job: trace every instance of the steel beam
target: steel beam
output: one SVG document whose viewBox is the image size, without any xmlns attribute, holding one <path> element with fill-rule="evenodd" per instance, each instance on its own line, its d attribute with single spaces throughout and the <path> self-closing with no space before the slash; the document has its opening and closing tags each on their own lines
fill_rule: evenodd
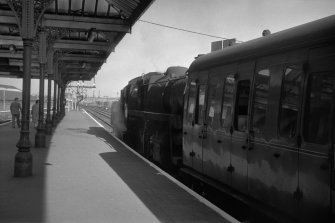
<svg viewBox="0 0 335 223">
<path fill-rule="evenodd" d="M 21 46 L 21 47 L 23 46 L 23 42 L 21 37 L 19 36 L 14 36 L 4 35 L 0 35 L 0 45 L 10 45 Z"/>
<path fill-rule="evenodd" d="M 0 19 L 1 23 L 6 24 L 17 24 L 17 20 L 13 12 L 12 11 L 0 10 Z"/>
<path fill-rule="evenodd" d="M 64 56 L 59 58 L 59 60 L 64 61 L 77 61 L 94 62 L 101 62 L 105 61 L 106 57 L 107 56 L 102 56 L 86 55 L 79 55 L 81 56 L 75 55 L 66 55 Z"/>
<path fill-rule="evenodd" d="M 8 78 L 15 77 L 22 78 L 23 76 L 23 72 L 21 71 L 6 71 L 0 70 L 0 76 L 3 77 L 10 77 Z M 34 78 L 39 78 L 39 72 L 31 72 L 31 76 L 32 80 Z"/>
<path fill-rule="evenodd" d="M 118 19 L 114 19 L 96 18 L 92 19 L 92 17 L 74 16 L 57 15 L 45 14 L 42 23 L 42 27 L 52 27 L 63 28 L 65 27 L 70 29 L 79 30 L 89 30 L 94 28 L 98 31 L 109 32 L 119 32 L 130 33 L 131 27 L 122 20 Z"/>
<path fill-rule="evenodd" d="M 97 72 L 99 69 L 99 67 L 95 68 L 89 68 L 91 69 L 83 68 L 70 68 L 62 69 L 61 71 L 66 74 L 67 73 L 90 73 Z"/>
<path fill-rule="evenodd" d="M 10 58 L 9 63 L 10 66 L 21 66 L 19 67 L 23 66 L 23 60 L 18 59 L 14 58 Z M 31 66 L 34 67 L 39 67 L 39 63 L 36 61 L 32 61 Z"/>
<path fill-rule="evenodd" d="M 21 59 L 23 59 L 23 52 L 21 51 L 14 53 L 9 52 L 11 51 L 5 50 L 0 50 L 0 57 L 5 58 Z M 38 58 L 36 54 L 32 54 L 31 57 L 32 61 L 33 60 L 39 59 Z"/>
<path fill-rule="evenodd" d="M 53 48 L 58 49 L 65 49 L 70 50 L 68 49 L 83 50 L 104 51 L 107 51 L 110 47 L 109 43 L 100 43 L 94 42 L 92 43 L 84 41 L 78 41 L 64 40 L 60 40 L 54 43 Z"/>
</svg>

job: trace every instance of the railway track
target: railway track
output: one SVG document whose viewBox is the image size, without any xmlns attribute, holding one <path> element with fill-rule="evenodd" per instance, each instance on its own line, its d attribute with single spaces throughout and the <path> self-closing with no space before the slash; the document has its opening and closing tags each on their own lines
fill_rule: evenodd
<svg viewBox="0 0 335 223">
<path fill-rule="evenodd" d="M 87 106 L 83 108 L 88 112 L 88 113 L 96 118 L 100 121 L 101 121 L 104 126 L 111 130 L 113 129 L 112 127 L 110 118 L 111 114 L 110 109 L 107 109 L 94 106 Z"/>
</svg>

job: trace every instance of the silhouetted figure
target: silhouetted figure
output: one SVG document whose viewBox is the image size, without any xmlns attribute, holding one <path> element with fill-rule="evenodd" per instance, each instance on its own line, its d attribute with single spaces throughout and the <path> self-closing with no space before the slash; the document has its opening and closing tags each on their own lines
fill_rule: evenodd
<svg viewBox="0 0 335 223">
<path fill-rule="evenodd" d="M 32 117 L 32 121 L 35 128 L 38 126 L 39 109 L 39 100 L 36 100 L 35 104 L 32 107 L 31 113 Z"/>
<path fill-rule="evenodd" d="M 19 102 L 18 103 L 18 98 L 16 98 L 15 97 L 14 102 L 12 102 L 10 106 L 10 110 L 12 115 L 12 127 L 15 128 L 15 118 L 17 122 L 17 125 L 20 129 L 21 124 L 20 123 L 20 115 L 22 108 L 21 110 L 21 106 Z"/>
</svg>

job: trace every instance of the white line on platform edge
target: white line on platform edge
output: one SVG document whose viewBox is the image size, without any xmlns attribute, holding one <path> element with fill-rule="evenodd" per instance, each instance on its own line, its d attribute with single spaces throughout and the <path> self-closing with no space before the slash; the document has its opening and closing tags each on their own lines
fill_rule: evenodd
<svg viewBox="0 0 335 223">
<path fill-rule="evenodd" d="M 86 114 L 92 119 L 101 127 L 105 129 L 103 125 L 102 125 L 88 113 L 87 113 L 85 109 L 83 109 L 83 112 Z"/>
<path fill-rule="evenodd" d="M 117 140 L 130 151 L 140 158 L 163 175 L 183 189 L 203 203 L 210 208 L 216 212 L 227 220 L 232 223 L 240 223 L 239 221 L 210 202 L 206 199 L 189 188 L 174 178 L 169 174 L 148 160 L 143 157 L 138 153 L 132 149 L 122 141 L 110 133 L 107 129 L 88 113 L 87 113 L 85 109 L 82 111 L 86 114 L 92 119 L 101 127 L 114 138 Z"/>
</svg>

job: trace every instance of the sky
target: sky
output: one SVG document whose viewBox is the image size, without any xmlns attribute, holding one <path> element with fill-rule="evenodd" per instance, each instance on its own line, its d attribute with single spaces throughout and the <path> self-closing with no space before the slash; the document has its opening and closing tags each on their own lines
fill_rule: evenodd
<svg viewBox="0 0 335 223">
<path fill-rule="evenodd" d="M 225 38 L 235 38 L 239 41 L 246 41 L 261 37 L 262 31 L 267 28 L 273 33 L 335 14 L 335 0 L 218 0 L 155 0 L 153 4 L 147 9 L 140 19 L 164 25 Z M 126 86 L 129 80 L 146 73 L 156 71 L 164 72 L 170 66 L 182 66 L 189 67 L 196 55 L 210 52 L 211 42 L 221 40 L 216 38 L 184 32 L 138 21 L 132 28 L 132 32 L 126 35 L 116 47 L 115 52 L 111 53 L 106 62 L 98 72 L 95 78 L 96 89 L 88 90 L 88 96 L 104 96 L 113 97 L 118 96 L 121 89 Z M 22 90 L 22 81 L 17 79 L 0 78 L 0 83 L 12 85 Z M 31 93 L 38 94 L 38 80 L 32 80 Z M 93 81 L 84 83 L 91 86 Z"/>
</svg>

